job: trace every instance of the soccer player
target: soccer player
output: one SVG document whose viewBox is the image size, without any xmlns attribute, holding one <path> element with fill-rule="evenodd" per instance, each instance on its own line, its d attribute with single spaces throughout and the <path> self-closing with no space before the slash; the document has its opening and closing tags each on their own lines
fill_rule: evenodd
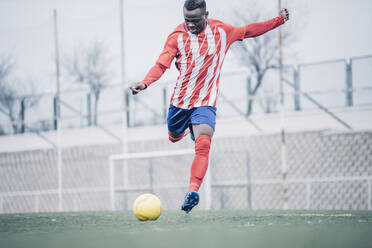
<svg viewBox="0 0 372 248">
<path fill-rule="evenodd" d="M 208 167 L 211 140 L 215 130 L 216 106 L 221 68 L 226 54 L 231 45 L 236 41 L 240 41 L 246 38 L 257 37 L 285 23 L 290 18 L 287 9 L 282 9 L 277 17 L 263 22 L 253 23 L 244 26 L 236 27 L 218 20 L 209 18 L 205 0 L 185 0 L 183 12 L 185 22 L 177 26 L 175 30 L 168 36 L 162 52 L 155 64 L 150 70 L 143 81 L 133 83 L 130 88 L 134 95 L 146 89 L 161 77 L 175 58 L 175 66 L 180 72 L 170 100 L 170 105 L 167 120 L 170 142 L 177 142 L 190 133 L 191 138 L 195 143 L 195 156 L 191 166 L 191 174 L 188 189 L 181 209 L 187 213 L 200 202 L 198 192 Z"/>
</svg>

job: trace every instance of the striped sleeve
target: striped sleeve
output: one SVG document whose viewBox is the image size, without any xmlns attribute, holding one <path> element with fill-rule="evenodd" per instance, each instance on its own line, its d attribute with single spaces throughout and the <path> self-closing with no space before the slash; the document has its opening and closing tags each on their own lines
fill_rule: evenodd
<svg viewBox="0 0 372 248">
<path fill-rule="evenodd" d="M 252 23 L 245 26 L 244 25 L 245 30 L 245 34 L 244 38 L 256 37 L 265 33 L 285 23 L 283 16 L 278 16 L 278 17 L 262 22 Z"/>
<path fill-rule="evenodd" d="M 163 75 L 167 68 L 161 64 L 157 63 L 149 70 L 149 71 L 145 78 L 142 82 L 148 87 L 149 86 L 156 81 Z"/>
<path fill-rule="evenodd" d="M 256 37 L 261 35 L 281 25 L 285 22 L 283 16 L 279 16 L 277 17 L 266 21 L 253 23 L 243 26 L 236 27 L 229 24 L 225 24 L 229 39 L 229 43 L 231 44 L 236 41 L 238 40 L 242 40 L 246 38 Z"/>
<path fill-rule="evenodd" d="M 173 60 L 177 54 L 178 49 L 177 42 L 177 34 L 175 33 L 171 33 L 173 34 L 169 35 L 165 44 L 163 50 L 158 59 L 156 63 L 160 64 L 167 68 L 170 68 L 170 66 Z"/>
</svg>

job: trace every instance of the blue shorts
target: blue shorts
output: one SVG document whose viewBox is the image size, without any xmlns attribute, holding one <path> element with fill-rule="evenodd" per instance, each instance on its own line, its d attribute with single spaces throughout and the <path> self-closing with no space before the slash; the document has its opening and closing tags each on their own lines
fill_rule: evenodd
<svg viewBox="0 0 372 248">
<path fill-rule="evenodd" d="M 183 109 L 170 105 L 168 115 L 167 122 L 169 131 L 174 133 L 181 134 L 189 127 L 192 133 L 192 124 L 207 124 L 215 130 L 216 118 L 216 107 L 208 106 L 204 106 L 198 107 L 191 109 Z"/>
</svg>

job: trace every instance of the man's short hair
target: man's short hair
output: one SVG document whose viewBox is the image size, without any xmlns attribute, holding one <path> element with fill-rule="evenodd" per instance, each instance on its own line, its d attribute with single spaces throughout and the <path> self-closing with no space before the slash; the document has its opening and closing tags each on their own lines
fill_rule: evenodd
<svg viewBox="0 0 372 248">
<path fill-rule="evenodd" d="M 184 7 L 189 11 L 194 10 L 200 8 L 204 13 L 206 10 L 206 4 L 205 0 L 186 0 L 184 4 Z"/>
</svg>

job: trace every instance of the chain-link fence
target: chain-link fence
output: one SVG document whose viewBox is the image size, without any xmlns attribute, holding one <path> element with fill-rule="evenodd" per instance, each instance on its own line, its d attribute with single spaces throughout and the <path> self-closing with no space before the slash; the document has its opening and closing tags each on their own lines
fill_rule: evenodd
<svg viewBox="0 0 372 248">
<path fill-rule="evenodd" d="M 350 209 L 371 210 L 372 156 L 372 132 L 357 132 L 331 133 L 326 131 L 318 132 L 287 133 L 287 149 L 288 175 L 285 181 L 282 180 L 280 157 L 281 142 L 279 134 L 218 138 L 214 139 L 211 152 L 208 176 L 200 190 L 201 196 L 200 209 L 282 209 L 285 200 L 283 187 L 287 187 L 288 209 Z M 121 145 L 100 145 L 94 146 L 63 149 L 63 168 L 59 177 L 56 165 L 56 153 L 52 150 L 6 153 L 0 154 L 0 172 L 2 180 L 0 182 L 0 209 L 1 213 L 19 212 L 58 211 L 59 200 L 64 211 L 112 210 L 111 190 L 115 189 L 115 210 L 131 209 L 135 197 L 144 192 L 152 192 L 158 195 L 163 203 L 164 209 L 179 209 L 187 188 L 190 167 L 193 155 L 186 155 L 139 159 L 132 159 L 124 163 L 122 159 L 114 160 L 114 186 L 111 179 L 108 157 L 113 154 L 121 154 Z M 188 139 L 175 145 L 165 140 L 141 141 L 129 143 L 129 153 L 174 151 L 193 148 L 193 143 Z M 58 180 L 62 180 L 60 190 Z"/>
</svg>

